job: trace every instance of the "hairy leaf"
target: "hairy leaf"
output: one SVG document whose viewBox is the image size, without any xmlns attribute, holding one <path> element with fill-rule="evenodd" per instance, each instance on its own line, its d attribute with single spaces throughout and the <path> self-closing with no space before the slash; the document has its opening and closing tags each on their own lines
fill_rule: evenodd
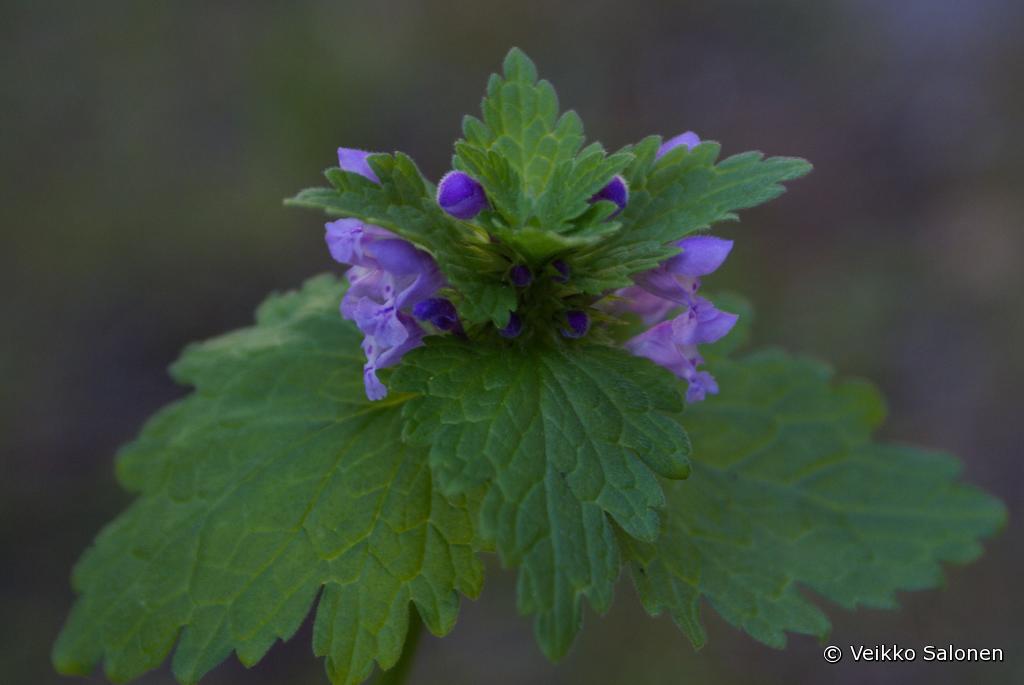
<svg viewBox="0 0 1024 685">
<path fill-rule="evenodd" d="M 421 394 L 405 407 L 406 435 L 411 442 L 430 446 L 430 459 L 440 488 L 453 495 L 485 488 L 478 529 L 481 539 L 494 544 L 505 564 L 520 566 L 518 599 L 523 613 L 537 613 L 536 633 L 547 655 L 558 658 L 567 650 L 580 625 L 582 596 L 599 611 L 607 609 L 621 564 L 612 521 L 632 536 L 651 542 L 657 535 L 663 496 L 656 474 L 677 479 L 687 476 L 689 445 L 685 434 L 673 417 L 683 407 L 672 377 L 646 361 L 607 347 L 484 347 L 442 339 L 410 354 L 392 378 L 393 388 Z"/>
<path fill-rule="evenodd" d="M 785 192 L 781 182 L 804 176 L 812 167 L 803 159 L 779 157 L 765 158 L 760 152 L 748 152 L 730 157 L 716 164 L 720 150 L 718 143 L 706 142 L 690 151 L 682 147 L 673 150 L 659 160 L 654 157 L 661 139 L 651 136 L 631 149 L 636 160 L 623 172 L 630 186 L 630 202 L 619 219 L 626 227 L 606 241 L 580 250 L 570 261 L 581 290 L 595 294 L 631 284 L 630 274 L 650 269 L 679 251 L 670 243 L 720 221 L 737 219 L 735 211 L 764 203 Z"/>
<path fill-rule="evenodd" d="M 74 570 L 74 586 L 80 596 L 54 650 L 54 661 L 62 673 L 88 674 L 101 660 L 112 680 L 127 680 L 160 665 L 177 641 L 173 669 L 180 681 L 191 684 L 234 651 L 246 666 L 257 662 L 276 640 L 294 635 L 320 593 L 314 632 L 314 652 L 325 657 L 334 684 L 360 683 L 372 671 L 374 660 L 386 669 L 399 658 L 412 602 L 430 630 L 439 636 L 452 628 L 458 607 L 457 591 L 475 597 L 481 588 L 482 569 L 472 550 L 473 523 L 464 498 L 445 498 L 434 487 L 425 450 L 401 444 L 400 396 L 386 403 L 368 403 L 363 393 L 358 333 L 337 314 L 342 287 L 332 276 L 310 280 L 301 292 L 272 297 L 260 308 L 255 326 L 189 348 L 172 370 L 176 378 L 197 388 L 191 396 L 161 411 L 120 455 L 117 472 L 124 486 L 140 495 L 128 510 L 105 528 Z"/>
<path fill-rule="evenodd" d="M 463 122 L 464 139 L 456 143 L 455 167 L 467 172 L 481 182 L 495 207 L 515 230 L 528 224 L 556 234 L 576 229 L 573 220 L 589 208 L 588 199 L 634 159 L 628 150 L 607 156 L 601 144 L 592 144 L 581 150 L 584 139 L 582 122 L 573 110 L 560 115 L 557 95 L 549 82 L 538 79 L 535 64 L 521 51 L 513 48 L 504 60 L 504 76 L 492 75 L 482 105 L 482 120 L 467 115 Z"/>
<path fill-rule="evenodd" d="M 979 540 L 1003 524 L 1006 512 L 998 500 L 956 480 L 960 464 L 948 455 L 892 444 L 871 442 L 871 433 L 884 416 L 883 404 L 874 389 L 861 381 L 831 382 L 827 368 L 771 351 L 736 361 L 716 360 L 711 366 L 724 392 L 687 410 L 686 425 L 694 445 L 692 478 L 665 487 L 669 503 L 662 534 L 654 544 L 624 537 L 634 577 L 645 607 L 653 614 L 666 610 L 697 647 L 706 640 L 698 611 L 703 599 L 728 621 L 768 645 L 784 647 L 786 630 L 823 636 L 830 627 L 825 615 L 799 591 L 806 588 L 845 607 L 893 607 L 895 591 L 929 588 L 941 582 L 941 561 L 966 562 L 980 554 Z"/>
</svg>

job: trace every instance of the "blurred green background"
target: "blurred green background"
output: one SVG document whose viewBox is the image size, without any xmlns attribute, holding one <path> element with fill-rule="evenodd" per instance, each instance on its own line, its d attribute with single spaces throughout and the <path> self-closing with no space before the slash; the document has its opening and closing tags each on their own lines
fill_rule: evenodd
<svg viewBox="0 0 1024 685">
<path fill-rule="evenodd" d="M 514 2 L 26 2 L 0 8 L 0 209 L 3 213 L 0 446 L 3 450 L 0 681 L 33 684 L 70 682 L 51 673 L 47 652 L 72 600 L 69 567 L 101 526 L 128 503 L 113 481 L 112 456 L 152 411 L 183 393 L 164 372 L 184 344 L 245 324 L 264 295 L 334 266 L 323 247 L 321 216 L 283 208 L 280 199 L 319 181 L 339 145 L 408 152 L 434 180 L 447 169 L 463 112 L 476 112 L 486 79 L 512 44 L 524 48 L 587 124 L 589 134 L 613 149 L 653 132 L 669 135 L 688 129 L 722 142 L 726 155 L 753 148 L 812 159 L 817 171 L 780 199 L 719 230 L 738 241 L 730 261 L 708 286 L 743 290 L 757 306 L 756 340 L 831 360 L 842 372 L 873 377 L 891 400 L 887 437 L 955 451 L 964 459 L 966 477 L 1000 495 L 1011 507 L 1011 525 L 973 566 L 949 569 L 945 589 L 905 595 L 901 612 L 830 610 L 834 644 L 948 644 L 1005 649 L 1005 664 L 824 664 L 817 640 L 796 636 L 784 652 L 758 645 L 706 611 L 711 644 L 698 654 L 666 618 L 647 619 L 626 582 L 608 616 L 590 616 L 573 653 L 557 667 L 545 662 L 514 607 L 513 574 L 493 567 L 482 600 L 468 603 L 452 636 L 423 642 L 411 682 L 420 683 L 1024 683 L 1023 546 L 1013 517 L 1021 515 L 1022 254 L 1024 4 L 1017 0 L 873 0 L 559 3 L 537 0 Z M 322 664 L 311 656 L 308 625 L 292 643 L 278 647 L 251 673 L 231 661 L 210 674 L 204 683 L 324 683 Z M 172 682 L 166 670 L 142 679 L 149 684 Z"/>
</svg>

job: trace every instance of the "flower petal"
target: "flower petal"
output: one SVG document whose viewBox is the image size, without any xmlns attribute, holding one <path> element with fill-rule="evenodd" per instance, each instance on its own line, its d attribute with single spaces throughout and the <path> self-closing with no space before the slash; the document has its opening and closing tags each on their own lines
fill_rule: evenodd
<svg viewBox="0 0 1024 685">
<path fill-rule="evenodd" d="M 367 157 L 373 153 L 358 149 L 348 148 L 338 148 L 339 166 L 342 170 L 358 174 L 376 183 L 380 183 L 379 179 L 367 162 Z"/>
</svg>

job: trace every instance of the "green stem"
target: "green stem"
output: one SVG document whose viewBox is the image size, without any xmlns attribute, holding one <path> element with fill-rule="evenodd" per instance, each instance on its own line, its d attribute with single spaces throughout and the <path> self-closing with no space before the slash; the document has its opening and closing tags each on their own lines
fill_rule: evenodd
<svg viewBox="0 0 1024 685">
<path fill-rule="evenodd" d="M 410 607 L 410 616 L 408 629 L 401 655 L 398 661 L 391 669 L 380 672 L 374 685 L 400 685 L 404 682 L 410 671 L 414 660 L 416 651 L 423 631 L 423 624 L 415 608 Z"/>
</svg>

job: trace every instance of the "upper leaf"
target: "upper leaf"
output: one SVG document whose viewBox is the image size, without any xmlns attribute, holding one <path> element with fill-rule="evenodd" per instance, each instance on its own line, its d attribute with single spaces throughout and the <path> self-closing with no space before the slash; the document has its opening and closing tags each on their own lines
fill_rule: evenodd
<svg viewBox="0 0 1024 685">
<path fill-rule="evenodd" d="M 660 159 L 655 159 L 660 139 L 653 135 L 631 149 L 635 159 L 623 172 L 630 186 L 630 202 L 619 219 L 626 227 L 605 241 L 580 250 L 569 259 L 581 290 L 595 294 L 630 285 L 629 275 L 652 268 L 679 251 L 670 243 L 719 221 L 736 219 L 735 211 L 764 203 L 784 193 L 782 182 L 804 176 L 812 167 L 803 159 L 779 157 L 765 158 L 760 152 L 748 152 L 730 157 L 716 164 L 720 150 L 718 143 L 706 142 L 689 151 L 684 146 L 674 149 Z"/>
<path fill-rule="evenodd" d="M 960 465 L 951 456 L 898 445 L 872 442 L 869 435 L 883 417 L 883 405 L 875 390 L 863 382 L 831 383 L 828 369 L 772 351 L 737 361 L 716 360 L 711 366 L 725 392 L 689 409 L 686 424 L 695 446 L 692 479 L 666 487 L 669 504 L 661 537 L 652 545 L 625 538 L 634 578 L 646 609 L 655 615 L 665 609 L 698 647 L 706 638 L 698 613 L 703 598 L 728 621 L 768 645 L 784 647 L 786 631 L 823 635 L 829 630 L 828 619 L 798 590 L 802 586 L 845 606 L 893 607 L 895 591 L 932 587 L 941 581 L 940 561 L 967 562 L 981 553 L 978 540 L 1002 526 L 1006 513 L 1000 501 L 956 480 Z"/>
<path fill-rule="evenodd" d="M 181 682 L 192 683 L 235 650 L 245 665 L 256 663 L 277 639 L 286 639 L 295 633 L 322 589 L 314 630 L 314 650 L 327 658 L 327 670 L 334 684 L 358 683 L 368 676 L 375 661 L 387 669 L 400 655 L 412 601 L 430 630 L 439 635 L 452 629 L 458 606 L 456 590 L 474 597 L 480 590 L 483 571 L 472 550 L 473 524 L 464 499 L 443 497 L 435 490 L 424 450 L 401 444 L 400 396 L 386 403 L 368 403 L 362 390 L 358 332 L 336 314 L 343 288 L 333 277 L 310 280 L 301 292 L 271 298 L 260 308 L 255 326 L 189 348 L 173 369 L 176 379 L 196 386 L 194 395 L 159 412 L 119 457 L 118 473 L 123 485 L 141 496 L 100 535 L 75 568 L 74 585 L 80 597 L 54 649 L 55 666 L 64 673 L 88 674 L 101 659 L 111 680 L 125 681 L 160 665 L 177 640 L 172 668 Z"/>
<path fill-rule="evenodd" d="M 543 650 L 551 657 L 564 655 L 580 625 L 583 595 L 600 612 L 608 607 L 621 564 L 612 521 L 637 539 L 653 540 L 658 532 L 663 495 L 656 474 L 673 479 L 687 476 L 689 444 L 686 435 L 672 417 L 683 408 L 673 378 L 647 361 L 610 348 L 591 346 L 519 348 L 481 347 L 443 338 L 411 353 L 392 378 L 393 388 L 421 394 L 405 407 L 406 436 L 416 444 L 430 445 L 430 459 L 440 487 L 451 494 L 485 489 L 478 530 L 481 539 L 493 543 L 506 564 L 520 566 L 518 604 L 523 613 L 537 613 L 536 631 Z"/>
<path fill-rule="evenodd" d="M 454 166 L 479 179 L 496 208 L 514 229 L 529 224 L 555 233 L 575 230 L 573 220 L 589 208 L 588 200 L 633 159 L 628 151 L 608 155 L 596 142 L 581 151 L 584 139 L 582 122 L 573 110 L 559 116 L 558 99 L 553 87 L 545 80 L 538 81 L 536 67 L 520 49 L 511 49 L 504 62 L 504 77 L 492 74 L 482 106 L 482 120 L 467 115 L 463 122 L 464 140 L 457 142 Z M 515 233 L 505 238 L 515 244 Z"/>
</svg>

